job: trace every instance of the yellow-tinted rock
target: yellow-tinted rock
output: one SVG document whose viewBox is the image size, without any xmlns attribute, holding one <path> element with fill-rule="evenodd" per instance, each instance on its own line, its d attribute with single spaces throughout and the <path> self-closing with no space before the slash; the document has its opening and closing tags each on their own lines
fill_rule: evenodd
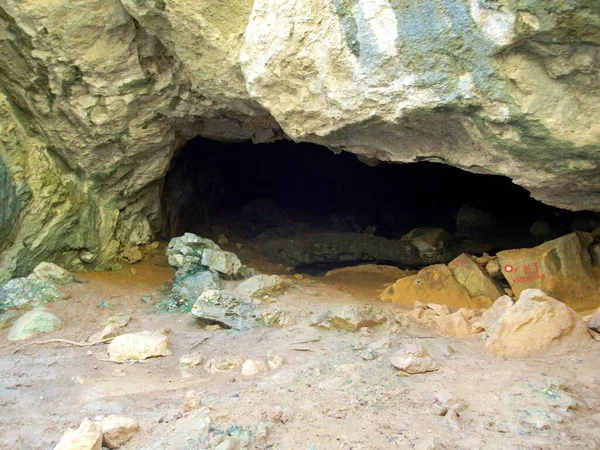
<svg viewBox="0 0 600 450">
<path fill-rule="evenodd" d="M 445 336 L 455 338 L 464 338 L 472 336 L 471 325 L 467 319 L 463 314 L 458 312 L 454 313 L 435 317 L 432 320 L 434 326 L 439 332 Z"/>
<path fill-rule="evenodd" d="M 589 233 L 575 232 L 545 243 L 535 248 L 511 250 L 499 252 L 498 256 L 502 271 L 516 296 L 520 295 L 524 290 L 533 288 L 542 290 L 550 296 L 567 304 L 577 310 L 590 309 L 598 305 L 598 293 L 597 284 L 594 278 L 588 246 L 593 241 Z"/>
<path fill-rule="evenodd" d="M 449 269 L 444 265 L 432 265 L 421 270 L 418 274 L 400 279 L 381 294 L 381 299 L 385 301 L 390 301 L 394 303 L 406 303 L 411 304 L 417 301 L 425 303 L 430 303 L 443 304 L 453 308 L 459 308 L 463 307 L 474 308 L 479 308 L 487 305 L 482 305 L 482 299 L 472 299 L 467 290 L 455 280 Z M 489 303 L 489 298 L 486 303 Z"/>
<path fill-rule="evenodd" d="M 143 360 L 151 357 L 166 356 L 170 354 L 168 347 L 168 337 L 158 332 L 143 331 L 138 333 L 125 334 L 117 337 L 110 343 L 107 350 L 110 359 L 116 361 L 134 361 Z"/>
<path fill-rule="evenodd" d="M 563 352 L 580 348 L 588 344 L 591 340 L 586 325 L 580 316 L 565 304 L 548 296 L 542 291 L 535 289 L 529 289 L 522 292 L 518 301 L 513 307 L 508 307 L 490 331 L 485 347 L 486 351 L 498 356 L 509 357 L 527 356 L 538 353 L 551 352 Z"/>
<path fill-rule="evenodd" d="M 131 418 L 113 415 L 110 415 L 102 421 L 102 425 L 103 445 L 110 449 L 118 448 L 131 439 L 140 429 L 139 423 Z"/>
<path fill-rule="evenodd" d="M 465 287 L 471 297 L 485 296 L 489 298 L 493 301 L 502 296 L 502 292 L 496 282 L 489 276 L 487 272 L 483 269 L 468 255 L 463 253 L 448 264 L 450 270 L 456 281 Z"/>
<path fill-rule="evenodd" d="M 101 450 L 102 444 L 102 428 L 100 424 L 93 422 L 86 418 L 81 424 L 78 429 L 70 429 L 66 431 L 55 448 L 55 450 Z"/>
</svg>

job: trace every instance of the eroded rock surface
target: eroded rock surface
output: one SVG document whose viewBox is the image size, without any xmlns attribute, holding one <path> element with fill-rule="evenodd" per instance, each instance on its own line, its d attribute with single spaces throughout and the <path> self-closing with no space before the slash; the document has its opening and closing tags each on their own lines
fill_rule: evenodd
<svg viewBox="0 0 600 450">
<path fill-rule="evenodd" d="M 498 253 L 499 262 L 504 276 L 510 284 L 514 293 L 517 297 L 526 289 L 541 289 L 549 295 L 578 310 L 597 306 L 598 298 L 598 287 L 592 268 L 590 255 L 588 248 L 592 241 L 590 234 L 578 232 L 566 235 L 533 248 L 502 251 Z"/>
<path fill-rule="evenodd" d="M 418 274 L 406 277 L 400 279 L 383 291 L 380 298 L 385 301 L 390 301 L 396 303 L 412 304 L 416 301 L 427 303 L 443 304 L 455 308 L 467 307 L 474 308 L 488 307 L 493 303 L 490 298 L 481 296 L 472 298 L 466 288 L 454 278 L 451 271 L 446 265 L 437 264 L 422 269 Z"/>
<path fill-rule="evenodd" d="M 431 7 L 421 2 L 257 0 L 253 2 L 94 0 L 82 2 L 5 0 L 0 11 L 0 203 L 0 282 L 29 273 L 38 262 L 51 259 L 70 269 L 110 268 L 120 256 L 138 259 L 137 246 L 150 242 L 161 227 L 160 196 L 162 180 L 175 150 L 195 135 L 229 141 L 250 139 L 264 143 L 284 136 L 358 154 L 363 160 L 400 162 L 437 161 L 475 172 L 507 176 L 546 203 L 570 209 L 600 209 L 600 128 L 597 123 L 600 107 L 598 3 L 567 0 L 558 3 L 535 0 L 522 3 L 444 0 Z"/>
<path fill-rule="evenodd" d="M 494 355 L 508 357 L 528 356 L 536 353 L 573 351 L 585 347 L 591 340 L 586 325 L 577 313 L 563 303 L 550 297 L 540 290 L 534 289 L 529 289 L 522 292 L 518 300 L 513 306 L 509 306 L 488 332 L 489 336 L 486 342 L 485 349 Z"/>
</svg>

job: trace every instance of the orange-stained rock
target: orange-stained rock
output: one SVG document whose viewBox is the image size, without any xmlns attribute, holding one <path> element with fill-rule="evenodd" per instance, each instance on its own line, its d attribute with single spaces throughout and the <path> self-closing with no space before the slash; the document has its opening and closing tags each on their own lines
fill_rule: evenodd
<svg viewBox="0 0 600 450">
<path fill-rule="evenodd" d="M 456 281 L 447 266 L 441 264 L 429 266 L 421 270 L 418 274 L 400 279 L 390 286 L 382 293 L 380 298 L 385 301 L 389 301 L 395 303 L 404 303 L 411 304 L 417 301 L 428 303 L 444 304 L 452 308 L 459 308 L 463 307 L 476 309 L 491 306 L 491 300 L 483 297 L 472 299 L 465 287 L 464 287 Z"/>
<path fill-rule="evenodd" d="M 103 445 L 110 449 L 115 449 L 120 447 L 132 438 L 140 429 L 138 422 L 133 419 L 126 417 L 114 415 L 110 415 L 102 421 L 102 427 Z"/>
<path fill-rule="evenodd" d="M 510 250 L 499 252 L 498 256 L 502 271 L 516 296 L 520 295 L 523 290 L 533 288 L 542 290 L 552 297 L 565 303 L 576 310 L 590 309 L 598 305 L 599 294 L 596 281 L 593 273 L 590 255 L 588 248 L 592 241 L 590 233 L 575 232 L 558 238 L 531 249 L 524 249 Z"/>
<path fill-rule="evenodd" d="M 528 356 L 538 353 L 563 352 L 575 350 L 585 346 L 591 341 L 586 325 L 580 316 L 573 310 L 563 303 L 550 297 L 540 290 L 534 289 L 529 289 L 522 292 L 520 298 L 512 307 L 508 307 L 493 327 L 488 331 L 489 335 L 485 345 L 485 350 L 497 356 L 512 357 Z"/>
<path fill-rule="evenodd" d="M 454 277 L 469 293 L 471 297 L 475 297 L 482 296 L 487 297 L 494 301 L 503 295 L 498 285 L 490 276 L 485 269 L 483 269 L 468 255 L 463 253 L 449 263 L 448 266 Z"/>
</svg>

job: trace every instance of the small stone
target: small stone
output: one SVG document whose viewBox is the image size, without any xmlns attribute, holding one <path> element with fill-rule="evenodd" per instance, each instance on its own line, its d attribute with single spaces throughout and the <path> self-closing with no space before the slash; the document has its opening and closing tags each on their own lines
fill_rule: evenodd
<svg viewBox="0 0 600 450">
<path fill-rule="evenodd" d="M 242 375 L 247 376 L 252 376 L 267 370 L 267 366 L 264 361 L 252 360 L 246 360 L 242 366 L 242 370 L 241 371 Z"/>
<path fill-rule="evenodd" d="M 433 303 L 428 303 L 427 305 L 429 309 L 433 310 L 438 316 L 446 315 L 449 314 L 449 309 L 446 305 L 442 305 Z"/>
<path fill-rule="evenodd" d="M 203 356 L 191 355 L 184 355 L 182 356 L 181 356 L 179 361 L 181 369 L 182 368 L 187 369 L 195 367 L 199 365 L 203 362 Z"/>
<path fill-rule="evenodd" d="M 380 356 L 379 353 L 372 349 L 367 349 L 367 350 L 360 354 L 361 359 L 368 361 L 374 360 L 378 358 Z"/>
<path fill-rule="evenodd" d="M 120 327 L 116 324 L 112 323 L 105 326 L 103 330 L 92 335 L 86 340 L 89 342 L 96 342 L 113 337 L 116 337 L 119 333 Z"/>
<path fill-rule="evenodd" d="M 147 249 L 150 250 L 154 250 L 158 248 L 159 247 L 159 243 L 158 241 L 154 241 L 146 246 Z"/>
<path fill-rule="evenodd" d="M 495 258 L 491 256 L 487 253 L 482 253 L 484 254 L 480 257 L 476 257 L 475 260 L 476 263 L 482 266 L 484 266 L 494 259 Z"/>
<path fill-rule="evenodd" d="M 410 374 L 417 374 L 435 371 L 439 370 L 439 366 L 436 361 L 431 358 L 427 352 L 421 345 L 415 344 L 405 344 L 403 348 L 397 351 L 390 359 L 391 363 L 398 369 L 403 372 Z"/>
<path fill-rule="evenodd" d="M 485 267 L 489 275 L 494 278 L 498 278 L 502 277 L 502 273 L 500 264 L 495 260 L 491 260 L 493 261 L 488 262 Z"/>
<path fill-rule="evenodd" d="M 439 316 L 433 318 L 433 322 L 434 326 L 439 332 L 445 336 L 455 338 L 464 338 L 472 336 L 471 325 L 465 315 L 457 311 L 456 313 Z"/>
<path fill-rule="evenodd" d="M 337 329 L 355 332 L 364 327 L 372 327 L 383 323 L 388 319 L 381 309 L 368 306 L 355 307 L 347 305 L 325 313 L 310 325 L 328 329 Z"/>
<path fill-rule="evenodd" d="M 240 366 L 240 361 L 236 360 L 228 359 L 210 359 L 205 365 L 205 369 L 211 373 L 223 373 L 228 372 L 235 369 Z"/>
<path fill-rule="evenodd" d="M 276 275 L 256 275 L 239 284 L 235 290 L 243 297 L 250 297 L 255 299 L 259 299 L 266 295 L 275 297 L 282 293 L 287 288 L 287 284 L 283 279 Z"/>
<path fill-rule="evenodd" d="M 140 429 L 139 424 L 134 420 L 130 418 L 114 415 L 110 415 L 102 421 L 101 427 L 102 429 L 103 445 L 110 449 L 114 449 L 118 448 L 131 439 Z"/>
<path fill-rule="evenodd" d="M 103 320 L 103 325 L 109 325 L 113 324 L 118 326 L 120 327 L 124 327 L 128 324 L 131 319 L 131 315 L 127 314 L 118 314 L 120 315 L 111 316 Z"/>
<path fill-rule="evenodd" d="M 10 329 L 8 335 L 8 339 L 12 341 L 29 339 L 42 334 L 53 332 L 65 326 L 64 322 L 56 316 L 43 308 L 40 308 L 26 313 L 15 322 Z"/>
<path fill-rule="evenodd" d="M 235 243 L 236 247 L 238 250 L 242 248 L 242 244 L 240 243 L 236 243 L 236 245 Z"/>
<path fill-rule="evenodd" d="M 200 397 L 197 391 L 193 390 L 188 390 L 185 395 L 183 410 L 183 413 L 186 414 L 198 408 L 200 404 Z"/>
<path fill-rule="evenodd" d="M 227 238 L 225 234 L 219 234 L 218 237 L 217 243 L 220 245 L 224 245 L 229 243 L 229 239 Z"/>
<path fill-rule="evenodd" d="M 506 288 L 504 290 L 505 294 L 513 298 L 515 297 L 515 295 L 512 289 Z"/>
<path fill-rule="evenodd" d="M 86 418 L 77 429 L 68 429 L 63 435 L 54 450 L 101 450 L 102 444 L 102 428 L 101 424 L 92 422 L 91 420 Z"/>
<path fill-rule="evenodd" d="M 282 365 L 284 361 L 282 357 L 276 354 L 271 351 L 270 350 L 267 354 L 267 364 L 271 370 L 274 370 L 278 368 Z"/>
<path fill-rule="evenodd" d="M 166 356 L 171 353 L 168 347 L 168 337 L 159 332 L 141 331 L 143 332 L 133 333 L 117 336 L 109 345 L 107 350 L 109 358 L 114 361 L 137 361 L 146 359 L 151 357 Z"/>
<path fill-rule="evenodd" d="M 267 326 L 271 326 L 286 327 L 294 324 L 296 320 L 294 316 L 283 309 L 278 307 L 275 307 L 268 310 L 264 311 L 259 314 L 258 318 L 263 324 Z"/>
<path fill-rule="evenodd" d="M 137 246 L 127 246 L 121 253 L 122 258 L 126 260 L 128 263 L 133 264 L 139 262 L 143 259 L 143 255 Z"/>
<path fill-rule="evenodd" d="M 133 276 L 136 276 L 137 274 L 137 270 L 134 268 L 130 268 L 130 271 Z"/>
</svg>

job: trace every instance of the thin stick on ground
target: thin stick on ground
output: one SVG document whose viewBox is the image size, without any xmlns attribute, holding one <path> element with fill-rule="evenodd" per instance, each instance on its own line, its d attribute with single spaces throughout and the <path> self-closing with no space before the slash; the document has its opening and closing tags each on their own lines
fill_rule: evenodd
<svg viewBox="0 0 600 450">
<path fill-rule="evenodd" d="M 203 337 L 201 341 L 193 345 L 188 351 L 189 352 L 190 352 L 202 344 L 209 339 L 211 338 L 209 337 Z"/>
<path fill-rule="evenodd" d="M 113 337 L 102 339 L 102 340 L 90 342 L 78 342 L 59 338 L 40 341 L 36 341 L 24 344 L 15 349 L 12 353 L 14 355 L 20 350 L 27 347 L 35 345 L 43 345 L 53 343 L 59 343 L 81 347 L 88 347 L 100 344 L 107 343 L 113 340 L 115 338 Z"/>
</svg>

